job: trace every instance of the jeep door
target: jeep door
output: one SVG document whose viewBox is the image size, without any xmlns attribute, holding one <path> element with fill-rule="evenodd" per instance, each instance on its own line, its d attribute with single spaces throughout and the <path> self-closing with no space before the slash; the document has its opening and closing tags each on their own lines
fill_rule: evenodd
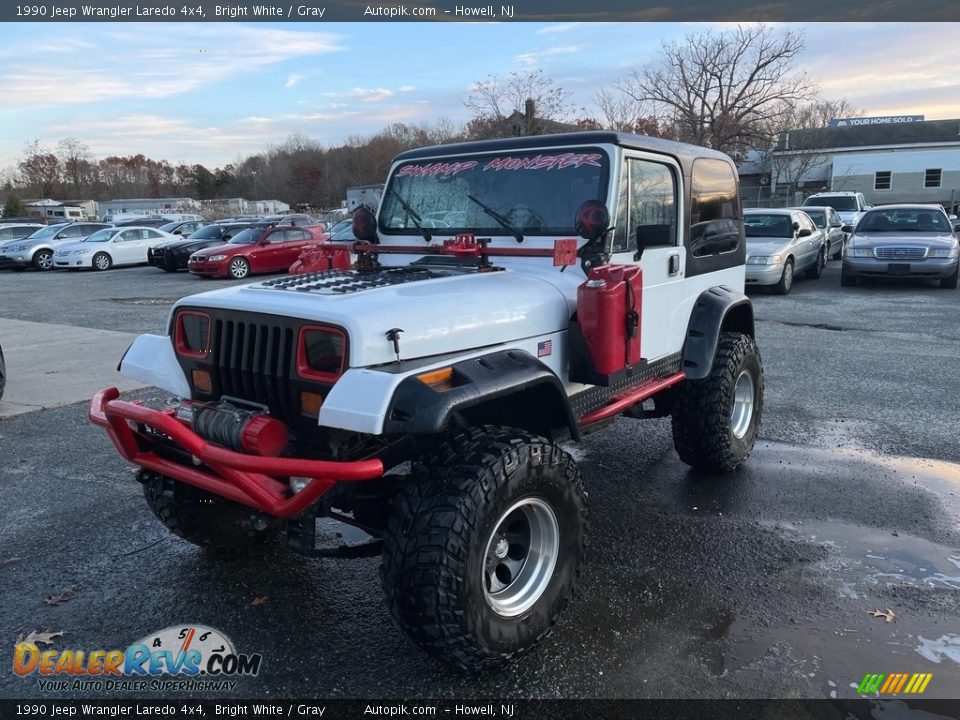
<svg viewBox="0 0 960 720">
<path fill-rule="evenodd" d="M 640 264 L 643 268 L 641 320 L 641 356 L 651 360 L 676 352 L 682 345 L 687 325 L 686 318 L 671 317 L 678 312 L 678 295 L 682 294 L 685 260 L 682 244 L 682 233 L 678 231 L 680 213 L 680 169 L 671 158 L 634 151 L 624 151 L 616 213 L 617 220 L 613 243 L 611 262 L 617 264 L 635 264 L 638 241 L 644 245 Z"/>
</svg>

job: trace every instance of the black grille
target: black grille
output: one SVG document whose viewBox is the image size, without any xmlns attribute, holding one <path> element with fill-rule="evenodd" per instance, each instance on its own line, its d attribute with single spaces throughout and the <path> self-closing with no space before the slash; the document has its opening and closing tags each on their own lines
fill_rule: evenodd
<svg viewBox="0 0 960 720">
<path fill-rule="evenodd" d="M 223 395 L 232 396 L 267 405 L 273 413 L 288 418 L 295 413 L 296 400 L 291 378 L 295 368 L 296 336 L 292 328 L 269 324 L 223 319 L 217 319 L 214 326 L 213 349 L 213 363 L 214 383 Z"/>
</svg>

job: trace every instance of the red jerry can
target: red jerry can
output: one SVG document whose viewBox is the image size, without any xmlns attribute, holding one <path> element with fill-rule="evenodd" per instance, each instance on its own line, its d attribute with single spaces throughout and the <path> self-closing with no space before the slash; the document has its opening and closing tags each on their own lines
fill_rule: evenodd
<svg viewBox="0 0 960 720">
<path fill-rule="evenodd" d="M 590 269 L 586 281 L 578 287 L 577 300 L 577 317 L 590 354 L 597 372 L 604 375 L 610 375 L 640 361 L 640 328 L 642 277 L 642 268 L 637 265 L 602 265 Z"/>
</svg>

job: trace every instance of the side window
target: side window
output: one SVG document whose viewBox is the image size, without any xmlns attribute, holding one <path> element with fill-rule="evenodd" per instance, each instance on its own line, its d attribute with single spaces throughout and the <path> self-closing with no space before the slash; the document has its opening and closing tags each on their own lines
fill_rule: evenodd
<svg viewBox="0 0 960 720">
<path fill-rule="evenodd" d="M 697 158 L 693 165 L 691 184 L 690 250 L 693 257 L 701 257 L 734 251 L 739 247 L 739 228 L 741 221 L 740 201 L 738 196 L 736 177 L 732 168 L 728 163 L 715 159 Z"/>
<path fill-rule="evenodd" d="M 118 241 L 123 242 L 135 240 L 139 238 L 139 231 L 135 230 L 126 230 L 120 234 Z"/>
<path fill-rule="evenodd" d="M 57 238 L 70 238 L 81 237 L 83 234 L 82 229 L 78 226 L 70 226 L 65 228 L 58 234 Z"/>
<path fill-rule="evenodd" d="M 311 234 L 305 230 L 299 229 L 297 230 L 290 230 L 286 231 L 286 240 L 289 242 L 300 242 L 311 238 Z"/>
<path fill-rule="evenodd" d="M 674 173 L 668 166 L 642 159 L 628 158 L 623 169 L 618 211 L 620 216 L 614 235 L 613 252 L 625 252 L 636 248 L 638 235 L 649 245 L 677 245 L 677 217 L 676 184 Z"/>
</svg>

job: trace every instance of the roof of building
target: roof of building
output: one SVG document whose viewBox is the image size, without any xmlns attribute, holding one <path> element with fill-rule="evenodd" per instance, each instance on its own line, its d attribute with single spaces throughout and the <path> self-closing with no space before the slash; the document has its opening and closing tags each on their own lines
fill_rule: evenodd
<svg viewBox="0 0 960 720">
<path fill-rule="evenodd" d="M 960 119 L 937 120 L 792 130 L 780 134 L 775 150 L 779 152 L 789 151 L 868 147 L 873 146 L 947 143 L 951 142 L 960 144 Z"/>
</svg>

